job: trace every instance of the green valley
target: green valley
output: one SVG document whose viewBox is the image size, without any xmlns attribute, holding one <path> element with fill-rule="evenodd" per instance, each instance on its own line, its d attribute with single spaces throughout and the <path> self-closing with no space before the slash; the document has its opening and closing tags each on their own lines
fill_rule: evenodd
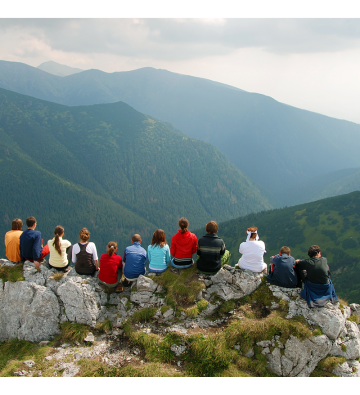
<svg viewBox="0 0 360 395">
<path fill-rule="evenodd" d="M 291 254 L 297 259 L 307 258 L 307 249 L 314 244 L 320 245 L 323 256 L 327 257 L 335 287 L 338 295 L 352 303 L 357 303 L 360 298 L 360 291 L 359 287 L 360 277 L 360 192 L 354 192 L 349 194 L 325 199 L 309 203 L 281 209 L 276 209 L 252 214 L 219 224 L 219 236 L 223 238 L 232 255 L 230 264 L 234 266 L 240 259 L 239 246 L 246 238 L 246 229 L 251 226 L 257 226 L 260 238 L 265 242 L 267 252 L 264 258 L 266 263 L 270 264 L 270 256 L 277 254 L 283 245 L 291 247 Z M 196 232 L 198 236 L 203 234 L 206 230 L 202 229 Z"/>
</svg>

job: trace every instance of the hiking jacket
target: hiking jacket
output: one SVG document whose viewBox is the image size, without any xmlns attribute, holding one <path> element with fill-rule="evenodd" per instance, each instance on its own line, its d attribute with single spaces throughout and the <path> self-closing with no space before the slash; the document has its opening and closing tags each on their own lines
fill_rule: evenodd
<svg viewBox="0 0 360 395">
<path fill-rule="evenodd" d="M 182 234 L 180 229 L 172 238 L 171 243 L 170 252 L 173 257 L 181 259 L 186 258 L 191 258 L 193 254 L 197 252 L 197 239 L 196 235 L 190 232 L 189 230 Z"/>
</svg>

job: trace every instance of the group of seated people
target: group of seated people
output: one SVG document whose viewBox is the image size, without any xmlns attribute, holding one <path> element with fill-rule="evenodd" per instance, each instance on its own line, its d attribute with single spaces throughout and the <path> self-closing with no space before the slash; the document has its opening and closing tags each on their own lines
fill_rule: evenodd
<svg viewBox="0 0 360 395">
<path fill-rule="evenodd" d="M 98 282 L 109 288 L 115 288 L 115 292 L 123 292 L 123 286 L 128 286 L 140 276 L 146 273 L 145 264 L 149 260 L 149 273 L 162 273 L 171 265 L 176 270 L 189 268 L 194 264 L 193 255 L 197 253 L 196 267 L 202 273 L 212 275 L 217 273 L 229 258 L 229 251 L 225 249 L 225 242 L 217 236 L 218 225 L 214 220 L 206 223 L 206 234 L 198 240 L 195 234 L 188 230 L 189 222 L 183 216 L 179 221 L 179 231 L 172 237 L 170 248 L 165 238 L 165 232 L 159 228 L 153 233 L 152 240 L 146 251 L 141 245 L 141 237 L 138 233 L 132 236 L 132 244 L 124 249 L 123 258 L 117 254 L 118 246 L 116 242 L 110 241 L 107 246 L 107 252 L 100 257 L 100 266 L 95 244 L 89 241 L 90 233 L 87 228 L 81 228 L 79 235 L 79 242 L 73 245 L 64 238 L 64 228 L 59 225 L 55 227 L 53 238 L 44 246 L 40 231 L 35 230 L 37 223 L 33 216 L 26 219 L 28 229 L 22 232 L 22 221 L 18 218 L 12 221 L 12 228 L 5 236 L 6 255 L 9 260 L 15 262 L 32 261 L 37 269 L 44 262 L 44 258 L 49 255 L 49 267 L 66 272 L 72 260 L 76 272 L 81 275 L 92 275 L 99 270 Z M 313 245 L 308 250 L 309 259 L 294 261 L 289 247 L 282 247 L 279 254 L 270 258 L 271 262 L 267 279 L 269 283 L 288 288 L 302 287 L 301 296 L 308 302 L 309 306 L 322 306 L 330 300 L 334 302 L 338 300 L 330 277 L 330 273 L 326 258 L 322 257 L 319 246 Z M 259 240 L 257 227 L 251 227 L 246 230 L 247 236 L 246 241 L 240 244 L 239 251 L 242 255 L 238 263 L 240 268 L 256 272 L 267 272 L 267 265 L 264 261 L 265 243 Z"/>
</svg>

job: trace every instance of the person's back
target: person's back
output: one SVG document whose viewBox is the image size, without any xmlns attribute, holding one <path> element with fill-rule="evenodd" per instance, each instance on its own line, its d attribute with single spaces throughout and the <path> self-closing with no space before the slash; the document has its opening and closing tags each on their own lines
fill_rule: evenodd
<svg viewBox="0 0 360 395">
<path fill-rule="evenodd" d="M 327 263 L 327 259 L 321 256 L 321 251 L 319 245 L 312 245 L 308 251 L 309 259 L 301 260 L 296 260 L 297 271 L 299 271 L 304 282 L 304 287 L 300 294 L 307 302 L 309 307 L 321 307 L 330 301 L 330 302 L 335 303 L 339 301 L 336 295 L 335 289 L 330 278 L 330 271 Z"/>
<path fill-rule="evenodd" d="M 147 258 L 147 254 L 145 249 L 141 245 L 141 239 L 140 235 L 136 234 L 132 238 L 132 245 L 127 247 L 124 252 L 123 258 L 124 266 L 124 275 L 126 279 L 131 281 L 137 279 L 141 275 L 145 275 L 145 263 Z"/>
<path fill-rule="evenodd" d="M 206 234 L 198 240 L 198 245 L 197 250 L 198 260 L 196 261 L 197 269 L 203 272 L 208 273 L 215 273 L 221 269 L 222 265 L 222 257 L 225 253 L 225 243 L 221 238 L 217 236 L 218 226 L 215 221 L 209 221 L 206 226 Z"/>
<path fill-rule="evenodd" d="M 148 248 L 149 272 L 160 273 L 166 270 L 168 265 L 170 261 L 170 249 L 166 241 L 165 236 L 165 232 L 161 229 L 157 229 L 153 234 L 151 243 Z"/>
<path fill-rule="evenodd" d="M 295 259 L 291 256 L 291 252 L 289 247 L 283 246 L 279 252 L 281 253 L 271 257 L 271 269 L 269 274 L 267 277 L 267 281 L 272 284 L 287 288 L 295 288 L 298 283 L 298 278 L 294 268 L 295 264 Z"/>
<path fill-rule="evenodd" d="M 37 262 L 34 267 L 38 267 L 39 263 L 45 256 L 49 254 L 49 250 L 48 246 L 42 247 L 42 242 L 41 233 L 35 230 L 37 223 L 35 217 L 28 217 L 26 222 L 28 229 L 23 232 L 20 237 L 20 253 L 22 262 L 28 260 L 32 262 Z"/>
<path fill-rule="evenodd" d="M 107 253 L 101 255 L 100 260 L 100 269 L 98 279 L 99 283 L 104 285 L 110 288 L 116 288 L 116 292 L 122 292 L 123 288 L 120 282 L 121 278 L 122 270 L 122 265 L 123 267 L 121 256 L 116 254 L 118 247 L 116 242 L 110 241 L 107 246 Z"/>
<path fill-rule="evenodd" d="M 23 233 L 21 229 L 23 224 L 21 219 L 16 218 L 12 222 L 12 229 L 5 234 L 5 238 L 6 256 L 9 260 L 15 263 L 21 261 L 20 248 L 20 237 L 22 233 Z"/>
<path fill-rule="evenodd" d="M 54 231 L 55 237 L 48 241 L 47 245 L 48 245 L 50 255 L 49 256 L 49 266 L 58 269 L 66 269 L 69 265 L 71 254 L 69 250 L 71 246 L 71 242 L 63 238 L 64 233 L 64 229 L 61 225 L 56 226 Z"/>
<path fill-rule="evenodd" d="M 264 261 L 263 256 L 266 251 L 264 242 L 259 240 L 256 227 L 250 227 L 247 231 L 247 241 L 240 244 L 239 251 L 242 255 L 238 263 L 241 268 L 249 270 L 255 272 L 261 272 L 268 268 Z"/>
<path fill-rule="evenodd" d="M 89 241 L 90 237 L 90 233 L 87 228 L 82 228 L 79 234 L 80 242 L 74 245 L 72 251 L 72 260 L 75 265 L 75 271 L 79 274 L 88 275 L 92 275 L 99 269 L 97 252 L 95 244 Z"/>
<path fill-rule="evenodd" d="M 193 263 L 192 255 L 196 253 L 197 249 L 197 238 L 195 234 L 191 233 L 188 229 L 189 223 L 186 218 L 182 217 L 179 221 L 179 231 L 173 236 L 171 241 L 170 252 L 173 257 L 171 264 L 173 267 L 181 269 L 190 267 Z"/>
</svg>

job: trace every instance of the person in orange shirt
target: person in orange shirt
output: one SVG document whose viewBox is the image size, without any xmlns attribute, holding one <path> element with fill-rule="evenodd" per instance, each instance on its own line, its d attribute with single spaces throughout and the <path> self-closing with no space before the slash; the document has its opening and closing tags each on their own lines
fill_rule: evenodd
<svg viewBox="0 0 360 395">
<path fill-rule="evenodd" d="M 5 234 L 6 255 L 9 260 L 15 263 L 21 261 L 20 252 L 20 236 L 23 232 L 22 231 L 22 227 L 23 223 L 21 219 L 17 218 L 12 221 L 12 225 L 11 230 Z"/>
</svg>

